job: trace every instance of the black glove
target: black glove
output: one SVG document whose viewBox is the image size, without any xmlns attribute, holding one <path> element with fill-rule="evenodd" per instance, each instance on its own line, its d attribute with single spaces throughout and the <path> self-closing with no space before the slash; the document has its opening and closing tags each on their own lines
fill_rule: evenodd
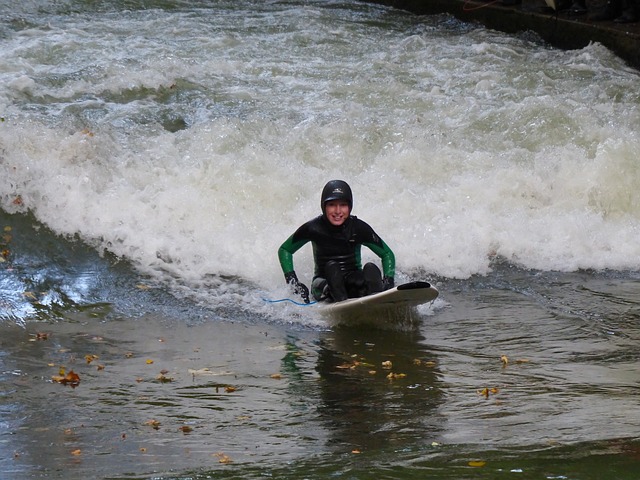
<svg viewBox="0 0 640 480">
<path fill-rule="evenodd" d="M 383 291 L 393 288 L 395 284 L 394 279 L 395 278 L 391 277 L 386 276 L 382 278 L 382 283 Z"/>
<path fill-rule="evenodd" d="M 299 281 L 295 272 L 296 271 L 291 271 L 293 272 L 286 273 L 285 276 L 286 283 L 293 286 L 293 290 L 296 294 L 300 295 L 305 303 L 310 303 L 309 294 L 309 290 L 306 285 L 305 285 Z"/>
</svg>

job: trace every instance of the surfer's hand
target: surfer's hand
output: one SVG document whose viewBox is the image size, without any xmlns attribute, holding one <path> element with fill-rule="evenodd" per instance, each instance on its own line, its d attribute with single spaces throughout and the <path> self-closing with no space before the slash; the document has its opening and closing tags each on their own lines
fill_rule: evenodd
<svg viewBox="0 0 640 480">
<path fill-rule="evenodd" d="M 393 277 L 384 276 L 382 280 L 383 291 L 393 288 L 395 284 L 394 279 Z"/>
<path fill-rule="evenodd" d="M 299 294 L 305 303 L 310 303 L 309 295 L 309 291 L 308 287 L 299 281 L 295 272 L 290 272 L 285 275 L 286 283 L 292 286 L 294 293 Z"/>
</svg>

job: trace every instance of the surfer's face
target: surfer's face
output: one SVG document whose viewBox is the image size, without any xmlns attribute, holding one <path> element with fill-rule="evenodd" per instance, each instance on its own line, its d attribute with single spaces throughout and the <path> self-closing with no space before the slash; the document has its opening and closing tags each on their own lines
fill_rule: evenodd
<svg viewBox="0 0 640 480">
<path fill-rule="evenodd" d="M 331 224 L 335 226 L 339 226 L 343 224 L 349 216 L 350 212 L 349 205 L 347 201 L 341 200 L 333 200 L 325 203 L 325 213 L 326 217 Z"/>
</svg>

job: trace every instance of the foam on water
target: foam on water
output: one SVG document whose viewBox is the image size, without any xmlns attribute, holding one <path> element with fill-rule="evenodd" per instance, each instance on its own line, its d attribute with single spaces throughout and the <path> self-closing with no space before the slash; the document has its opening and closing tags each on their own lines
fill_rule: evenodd
<svg viewBox="0 0 640 480">
<path fill-rule="evenodd" d="M 419 17 L 359 4 L 246 4 L 232 3 L 197 10 L 114 12 L 39 17 L 1 40 L 0 89 L 0 206 L 7 212 L 30 210 L 56 233 L 79 236 L 90 244 L 130 259 L 141 271 L 181 286 L 216 285 L 221 296 L 248 283 L 273 292 L 273 285 L 283 283 L 275 252 L 282 241 L 301 223 L 319 213 L 319 190 L 331 177 L 350 181 L 355 194 L 355 214 L 369 222 L 395 251 L 401 278 L 437 275 L 460 278 L 488 272 L 496 256 L 527 268 L 569 271 L 582 268 L 636 269 L 640 267 L 640 179 L 637 157 L 640 126 L 638 76 L 599 44 L 574 53 L 551 50 L 534 42 L 460 24 L 447 17 Z M 311 276 L 310 250 L 296 254 L 296 268 L 303 279 Z"/>
</svg>

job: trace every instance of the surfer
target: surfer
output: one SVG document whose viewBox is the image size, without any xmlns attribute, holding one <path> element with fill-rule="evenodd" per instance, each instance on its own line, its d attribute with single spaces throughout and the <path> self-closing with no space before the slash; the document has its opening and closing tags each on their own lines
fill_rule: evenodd
<svg viewBox="0 0 640 480">
<path fill-rule="evenodd" d="M 353 198 L 350 186 L 342 180 L 333 180 L 328 182 L 322 190 L 321 199 L 322 214 L 299 227 L 279 248 L 278 256 L 287 284 L 292 285 L 295 293 L 300 295 L 309 304 L 309 288 L 297 278 L 293 263 L 293 254 L 308 242 L 312 242 L 314 261 L 314 275 L 311 286 L 311 293 L 316 300 L 341 301 L 346 299 L 360 297 L 392 288 L 394 284 L 395 266 L 395 257 L 392 251 L 367 223 L 352 215 Z M 361 267 L 361 245 L 366 246 L 380 258 L 382 263 L 382 273 L 377 265 L 371 262 Z"/>
</svg>

